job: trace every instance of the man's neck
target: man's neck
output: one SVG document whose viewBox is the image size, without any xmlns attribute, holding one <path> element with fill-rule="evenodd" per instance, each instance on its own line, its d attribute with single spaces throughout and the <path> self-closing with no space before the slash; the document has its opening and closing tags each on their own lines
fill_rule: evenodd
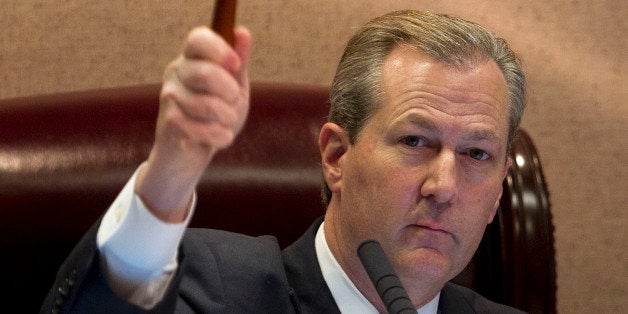
<svg viewBox="0 0 628 314">
<path fill-rule="evenodd" d="M 324 223 L 319 229 L 316 236 L 316 252 L 323 276 L 341 312 L 379 313 L 386 312 L 386 309 L 378 294 L 356 256 L 356 262 L 363 273 L 360 281 L 353 279 L 335 256 L 328 241 L 327 227 Z M 415 308 L 421 307 L 419 313 L 436 313 L 439 299 L 439 294 L 437 293 Z M 349 300 L 350 304 L 341 304 Z"/>
</svg>

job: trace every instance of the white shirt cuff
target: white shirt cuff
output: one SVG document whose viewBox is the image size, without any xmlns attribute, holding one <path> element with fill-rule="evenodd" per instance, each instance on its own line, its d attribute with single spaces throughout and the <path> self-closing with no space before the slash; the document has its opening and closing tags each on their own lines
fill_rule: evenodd
<svg viewBox="0 0 628 314">
<path fill-rule="evenodd" d="M 192 205 L 184 222 L 176 224 L 165 223 L 152 214 L 134 191 L 135 182 L 139 171 L 139 167 L 106 213 L 103 218 L 97 234 L 97 244 L 106 265 L 106 271 L 114 277 L 127 281 L 139 284 L 153 280 L 166 273 L 176 270 L 176 263 L 178 248 L 184 232 L 192 216 L 196 201 L 196 195 L 194 194 Z"/>
</svg>

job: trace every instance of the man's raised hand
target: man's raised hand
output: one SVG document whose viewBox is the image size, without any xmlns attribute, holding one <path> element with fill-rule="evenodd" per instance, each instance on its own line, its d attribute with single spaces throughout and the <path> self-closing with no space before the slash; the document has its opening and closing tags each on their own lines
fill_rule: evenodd
<svg viewBox="0 0 628 314">
<path fill-rule="evenodd" d="M 247 74 L 247 64 L 251 48 L 251 36 L 245 28 L 236 28 L 234 32 L 235 38 L 234 47 L 229 46 L 220 36 L 205 27 L 199 27 L 191 31 L 185 43 L 183 53 L 167 67 L 160 97 L 160 108 L 157 123 L 155 141 L 147 162 L 141 169 L 134 189 L 152 213 L 163 221 L 170 222 L 180 222 L 184 220 L 194 189 L 206 167 L 217 152 L 228 147 L 233 141 L 244 125 L 249 107 L 249 84 Z"/>
</svg>

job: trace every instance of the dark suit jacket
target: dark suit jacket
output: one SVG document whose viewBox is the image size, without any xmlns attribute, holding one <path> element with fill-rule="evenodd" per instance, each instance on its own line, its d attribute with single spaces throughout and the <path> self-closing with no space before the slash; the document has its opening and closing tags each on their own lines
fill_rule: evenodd
<svg viewBox="0 0 628 314">
<path fill-rule="evenodd" d="M 79 243 L 59 270 L 55 283 L 41 309 L 41 313 L 61 312 L 94 313 L 169 313 L 340 313 L 323 278 L 316 256 L 314 245 L 315 234 L 322 220 L 318 219 L 301 238 L 282 252 L 274 237 L 252 237 L 223 231 L 200 229 L 189 229 L 183 239 L 179 254 L 179 269 L 163 300 L 153 310 L 145 311 L 118 298 L 108 286 L 100 271 L 98 251 L 96 245 L 97 223 Z M 439 313 L 514 313 L 514 309 L 494 303 L 466 288 L 449 283 L 441 291 Z"/>
</svg>

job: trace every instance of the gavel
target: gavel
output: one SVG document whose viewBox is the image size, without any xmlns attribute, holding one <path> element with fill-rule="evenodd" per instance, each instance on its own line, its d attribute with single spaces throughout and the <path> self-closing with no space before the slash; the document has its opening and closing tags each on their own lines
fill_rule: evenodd
<svg viewBox="0 0 628 314">
<path fill-rule="evenodd" d="M 233 46 L 234 42 L 234 35 L 233 31 L 235 18 L 236 6 L 237 0 L 217 0 L 214 10 L 214 14 L 212 24 L 212 29 L 222 37 L 224 38 L 226 42 Z"/>
</svg>

